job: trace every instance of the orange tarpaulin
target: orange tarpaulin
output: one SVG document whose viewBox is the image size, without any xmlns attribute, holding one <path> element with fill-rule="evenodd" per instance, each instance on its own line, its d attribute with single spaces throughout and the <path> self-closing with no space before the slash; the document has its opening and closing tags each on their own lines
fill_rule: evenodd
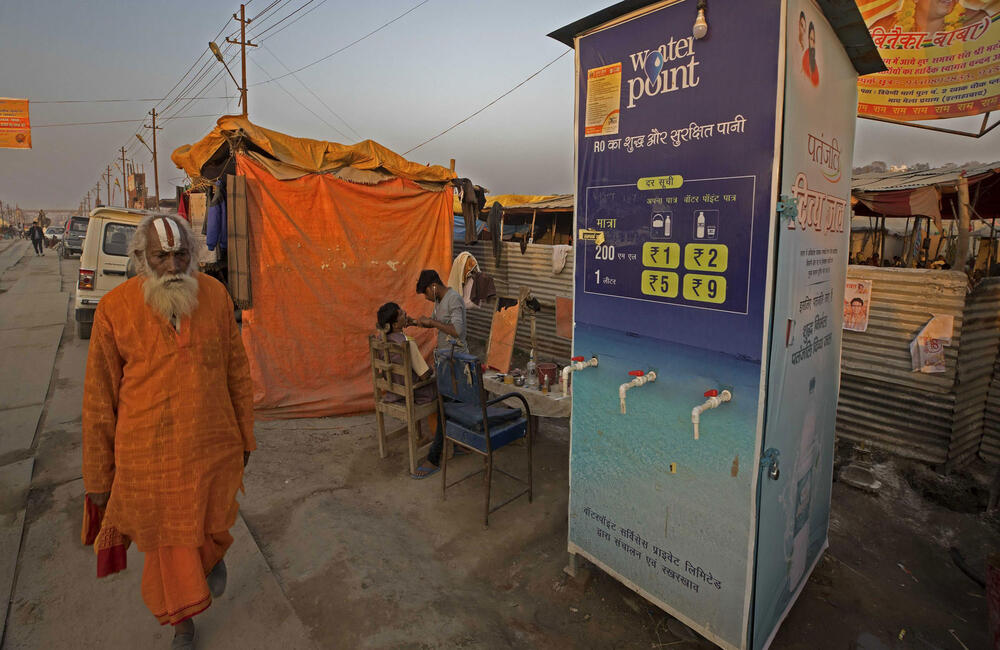
<svg viewBox="0 0 1000 650">
<path fill-rule="evenodd" d="M 456 175 L 447 168 L 435 165 L 425 165 L 410 161 L 372 140 L 367 140 L 351 145 L 295 137 L 258 126 L 241 116 L 222 116 L 213 131 L 196 143 L 179 147 L 171 154 L 172 161 L 192 178 L 200 175 L 204 165 L 216 155 L 220 148 L 228 146 L 228 138 L 239 135 L 282 165 L 282 174 L 289 177 L 318 172 L 329 172 L 348 167 L 357 170 L 378 170 L 405 179 L 434 183 L 446 183 Z M 448 198 L 450 210 L 451 196 L 449 192 Z"/>
<path fill-rule="evenodd" d="M 250 362 L 257 417 L 311 417 L 361 412 L 374 408 L 369 364 L 368 335 L 375 327 L 377 308 L 386 301 L 398 302 L 411 316 L 430 315 L 432 306 L 414 290 L 421 269 L 435 269 L 444 277 L 451 265 L 452 193 L 425 190 L 409 180 L 397 178 L 374 185 L 353 184 L 326 174 L 308 174 L 294 180 L 278 180 L 247 156 L 237 155 L 237 173 L 246 176 L 250 237 L 250 268 L 254 306 L 243 314 L 243 338 Z M 433 331 L 416 328 L 407 331 L 416 338 L 424 355 L 428 357 L 436 339 Z"/>
</svg>

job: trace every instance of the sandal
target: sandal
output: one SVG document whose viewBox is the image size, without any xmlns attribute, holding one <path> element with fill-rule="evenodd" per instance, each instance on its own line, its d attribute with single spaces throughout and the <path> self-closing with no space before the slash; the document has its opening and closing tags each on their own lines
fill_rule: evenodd
<svg viewBox="0 0 1000 650">
<path fill-rule="evenodd" d="M 440 467 L 436 466 L 427 462 L 426 464 L 422 463 L 417 467 L 416 473 L 411 474 L 411 478 L 419 480 L 429 477 L 440 471 Z"/>
</svg>

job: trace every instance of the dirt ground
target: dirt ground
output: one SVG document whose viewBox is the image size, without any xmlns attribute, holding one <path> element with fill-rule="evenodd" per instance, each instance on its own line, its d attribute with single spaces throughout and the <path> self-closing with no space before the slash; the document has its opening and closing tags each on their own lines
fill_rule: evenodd
<svg viewBox="0 0 1000 650">
<path fill-rule="evenodd" d="M 670 648 L 678 650 L 708 647 L 661 611 L 594 567 L 585 583 L 566 576 L 569 431 L 565 420 L 544 419 L 534 449 L 535 501 L 519 499 L 492 515 L 489 530 L 482 527 L 483 485 L 476 477 L 450 490 L 442 500 L 440 474 L 418 482 L 408 476 L 405 440 L 392 438 L 387 459 L 379 459 L 374 415 L 256 423 L 258 450 L 250 460 L 240 504 L 243 522 L 230 560 L 231 593 L 204 615 L 204 648 L 274 648 L 276 636 L 289 648 Z M 838 450 L 839 463 L 856 456 L 868 463 L 883 486 L 875 495 L 835 482 L 828 548 L 771 647 L 780 649 L 987 648 L 986 601 L 982 588 L 955 565 L 951 549 L 957 548 L 973 573 L 984 574 L 985 558 L 1000 545 L 1000 519 L 984 515 L 986 468 L 945 478 L 928 468 L 844 447 Z M 86 343 L 74 337 L 71 319 L 62 332 L 37 437 L 28 449 L 0 454 L 7 467 L 33 461 L 30 485 L 22 490 L 24 529 L 2 648 L 58 648 L 65 647 L 102 648 L 163 647 L 167 641 L 137 597 L 141 557 L 129 558 L 135 569 L 105 581 L 93 580 L 93 553 L 79 545 L 80 460 L 79 431 Z M 526 448 L 514 445 L 499 452 L 498 466 L 518 475 L 526 471 Z M 478 467 L 472 456 L 450 462 L 453 479 Z M 502 501 L 514 486 L 501 475 L 496 478 L 495 498 Z M 63 261 L 62 281 L 69 288 L 76 278 L 75 264 Z M 24 384 L 26 375 L 6 378 L 11 386 Z"/>
<path fill-rule="evenodd" d="M 418 482 L 407 477 L 404 440 L 396 439 L 386 460 L 378 458 L 373 416 L 257 423 L 259 450 L 247 478 L 243 515 L 291 604 L 320 647 L 421 648 L 441 647 L 596 648 L 708 647 L 683 636 L 667 615 L 594 567 L 590 583 L 583 587 L 564 575 L 569 433 L 563 420 L 544 420 L 535 449 L 535 500 L 530 504 L 522 498 L 493 515 L 488 531 L 481 526 L 482 484 L 476 478 L 452 489 L 442 501 L 440 475 Z M 829 548 L 777 636 L 773 648 L 941 648 L 986 648 L 986 605 L 983 590 L 957 568 L 948 555 L 954 545 L 980 573 L 991 546 L 996 547 L 1000 523 L 982 514 L 979 484 L 964 477 L 943 478 L 926 469 L 877 458 L 873 466 L 884 487 L 875 495 L 835 483 Z M 524 449 L 512 448 L 501 453 L 501 466 L 519 472 L 525 467 Z M 474 458 L 454 460 L 455 475 L 475 469 Z M 934 501 L 961 504 L 963 513 Z"/>
</svg>

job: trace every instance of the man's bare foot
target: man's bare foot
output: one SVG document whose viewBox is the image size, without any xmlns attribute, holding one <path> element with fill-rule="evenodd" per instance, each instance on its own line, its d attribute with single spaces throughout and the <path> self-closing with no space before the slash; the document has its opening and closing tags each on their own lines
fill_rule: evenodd
<svg viewBox="0 0 1000 650">
<path fill-rule="evenodd" d="M 190 618 L 174 626 L 175 633 L 170 650 L 194 650 L 194 642 L 195 630 L 194 621 Z"/>
</svg>

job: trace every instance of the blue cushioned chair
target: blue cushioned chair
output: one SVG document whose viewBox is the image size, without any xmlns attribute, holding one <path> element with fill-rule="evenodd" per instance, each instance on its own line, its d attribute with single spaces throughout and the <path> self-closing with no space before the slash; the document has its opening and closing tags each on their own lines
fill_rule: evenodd
<svg viewBox="0 0 1000 650">
<path fill-rule="evenodd" d="M 517 391 L 489 399 L 483 385 L 482 366 L 477 357 L 460 351 L 450 350 L 435 350 L 434 354 L 440 409 L 443 414 L 444 444 L 442 459 L 442 484 L 443 494 L 448 488 L 485 471 L 484 481 L 486 486 L 484 524 L 488 527 L 489 514 L 525 494 L 532 500 L 532 448 L 533 430 L 528 403 Z M 527 450 L 528 474 L 525 480 L 494 467 L 494 451 L 523 438 Z M 485 458 L 484 468 L 467 475 L 451 484 L 447 483 L 447 461 L 450 451 L 456 444 Z M 491 506 L 492 476 L 494 470 L 527 487 L 499 505 Z M 522 402 L 524 409 L 492 406 L 510 398 L 516 398 Z"/>
</svg>

